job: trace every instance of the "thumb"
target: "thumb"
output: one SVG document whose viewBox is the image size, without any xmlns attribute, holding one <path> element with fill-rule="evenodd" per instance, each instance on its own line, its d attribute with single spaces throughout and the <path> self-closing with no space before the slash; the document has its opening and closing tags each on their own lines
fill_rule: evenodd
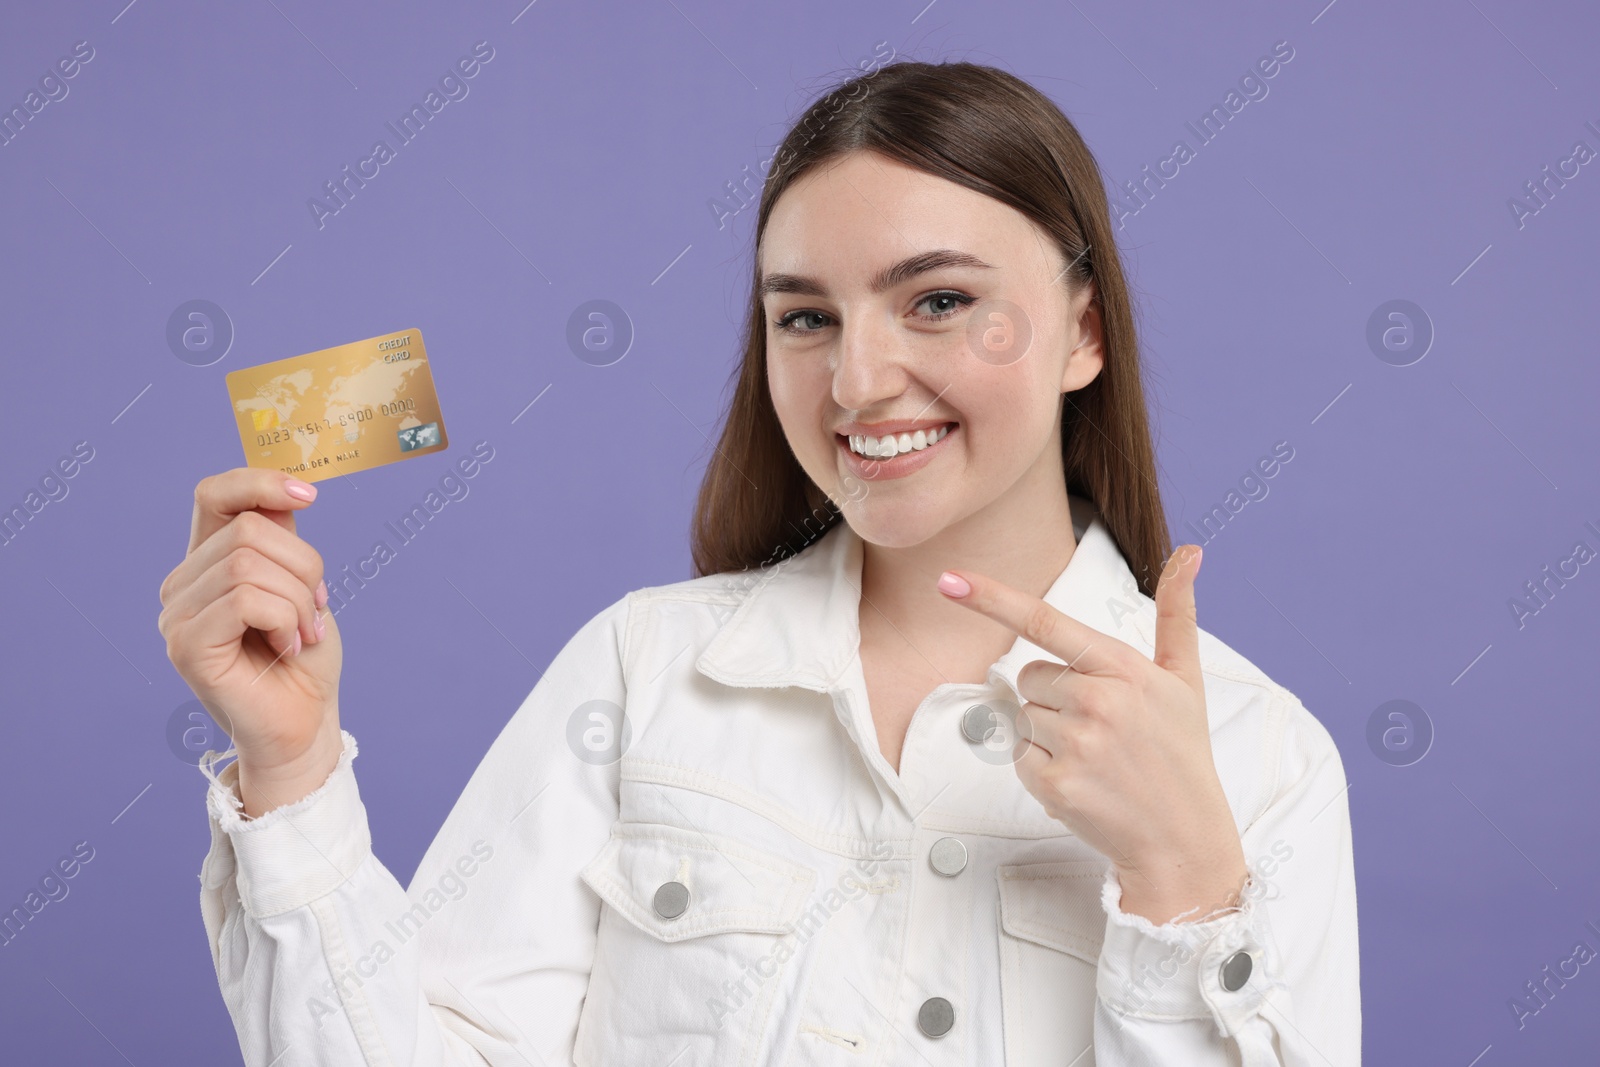
<svg viewBox="0 0 1600 1067">
<path fill-rule="evenodd" d="M 1204 687 L 1199 658 L 1198 632 L 1194 586 L 1201 562 L 1202 551 L 1198 545 L 1183 545 L 1175 549 L 1163 569 L 1155 596 L 1157 612 L 1154 661 L 1159 666 L 1183 677 L 1198 692 Z"/>
</svg>

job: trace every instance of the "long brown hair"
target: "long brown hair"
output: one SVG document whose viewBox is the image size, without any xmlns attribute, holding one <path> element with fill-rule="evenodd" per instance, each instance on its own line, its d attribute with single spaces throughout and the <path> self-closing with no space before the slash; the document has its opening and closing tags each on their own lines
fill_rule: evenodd
<svg viewBox="0 0 1600 1067">
<path fill-rule="evenodd" d="M 760 244 L 773 206 L 788 187 L 811 168 L 850 151 L 869 150 L 990 196 L 1018 210 L 1053 236 L 1069 265 L 1064 277 L 1069 290 L 1094 282 L 1103 331 L 1104 367 L 1090 384 L 1065 396 L 1062 411 L 1062 450 L 1068 492 L 1091 499 L 1145 593 L 1151 596 L 1171 546 L 1157 483 L 1130 294 L 1116 246 L 1102 175 L 1076 128 L 1054 103 L 1026 82 L 1000 69 L 964 62 L 898 61 L 838 85 L 819 98 L 785 136 L 764 183 L 756 223 L 751 292 L 741 362 L 730 381 L 734 389 L 717 447 L 701 484 L 690 538 L 696 576 L 746 570 L 793 555 L 842 519 L 837 507 L 803 470 L 790 448 L 771 402 L 767 379 L 765 312 L 759 290 Z"/>
</svg>

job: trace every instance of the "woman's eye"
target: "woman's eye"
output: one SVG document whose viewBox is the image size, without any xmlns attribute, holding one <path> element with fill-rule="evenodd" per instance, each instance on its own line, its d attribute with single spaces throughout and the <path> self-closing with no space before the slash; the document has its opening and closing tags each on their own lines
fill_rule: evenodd
<svg viewBox="0 0 1600 1067">
<path fill-rule="evenodd" d="M 798 310 L 786 314 L 774 322 L 774 326 L 780 331 L 795 334 L 800 334 L 819 331 L 825 323 L 813 323 L 814 328 L 804 329 L 796 326 L 795 323 L 800 320 L 814 320 L 821 319 L 825 320 L 829 317 L 820 312 L 808 310 Z"/>
<path fill-rule="evenodd" d="M 927 305 L 930 313 L 923 316 L 924 321 L 937 322 L 947 319 L 975 302 L 977 298 L 957 291 L 940 291 L 923 296 L 914 306 L 919 307 Z M 774 327 L 781 332 L 797 335 L 821 331 L 831 321 L 830 316 L 818 311 L 801 309 L 789 312 L 773 322 Z"/>
<path fill-rule="evenodd" d="M 943 291 L 929 294 L 918 301 L 918 306 L 927 305 L 938 308 L 931 316 L 931 321 L 941 321 L 951 316 L 961 309 L 975 302 L 976 298 L 965 294 L 953 291 Z"/>
</svg>

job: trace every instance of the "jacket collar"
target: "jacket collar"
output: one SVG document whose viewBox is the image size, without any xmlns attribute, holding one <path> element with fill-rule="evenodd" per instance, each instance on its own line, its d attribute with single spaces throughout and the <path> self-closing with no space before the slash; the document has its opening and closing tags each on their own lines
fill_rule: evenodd
<svg viewBox="0 0 1600 1067">
<path fill-rule="evenodd" d="M 776 564 L 725 576 L 748 591 L 694 664 L 702 674 L 723 684 L 751 687 L 798 686 L 824 693 L 840 687 L 860 648 L 859 613 L 863 542 L 843 520 L 804 550 Z M 1119 639 L 1148 646 L 1153 611 L 1139 594 L 1129 567 L 1090 500 L 1074 495 L 1069 497 L 1077 545 L 1071 559 L 1042 599 L 1062 612 Z M 1020 704 L 1024 702 L 1016 690 L 1016 677 L 1025 664 L 1036 659 L 1061 660 L 1019 636 L 1009 651 L 989 668 L 989 681 L 1003 683 Z M 1121 624 L 1128 615 L 1136 620 L 1134 629 Z"/>
</svg>

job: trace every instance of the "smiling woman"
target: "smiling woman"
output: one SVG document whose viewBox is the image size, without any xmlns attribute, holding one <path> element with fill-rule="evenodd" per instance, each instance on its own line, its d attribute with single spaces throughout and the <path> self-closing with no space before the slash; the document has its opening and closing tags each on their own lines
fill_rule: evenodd
<svg viewBox="0 0 1600 1067">
<path fill-rule="evenodd" d="M 755 566 L 777 544 L 792 540 L 791 519 L 837 497 L 836 479 L 806 460 L 813 453 L 835 467 L 831 434 L 854 432 L 821 422 L 821 411 L 796 435 L 784 420 L 786 397 L 821 397 L 827 391 L 794 376 L 887 342 L 919 356 L 918 405 L 902 400 L 905 417 L 932 427 L 942 422 L 938 405 L 922 409 L 944 387 L 962 391 L 952 372 L 1005 380 L 1013 394 L 1046 399 L 1023 410 L 1038 417 L 1061 390 L 1039 391 L 1039 374 L 1067 372 L 1074 396 L 1061 410 L 1063 479 L 1068 490 L 1095 500 L 1148 595 L 1170 546 L 1160 508 L 1129 299 L 1097 164 L 1070 121 L 1033 87 L 989 67 L 901 62 L 836 87 L 797 120 L 765 185 L 758 215 L 755 278 L 731 409 L 702 487 L 694 534 L 695 565 L 701 575 Z M 1007 364 L 1002 375 L 965 345 L 968 318 L 1003 300 L 1019 306 L 1031 329 L 1097 330 L 1069 368 L 1057 335 L 1032 339 L 1050 358 Z M 825 278 L 863 273 L 857 293 L 874 301 L 869 313 L 841 321 L 838 301 L 855 294 L 829 291 Z M 1064 323 L 1069 292 L 1082 322 Z M 867 371 L 850 360 L 841 385 Z M 797 447 L 792 455 L 776 445 L 785 438 Z M 878 433 L 901 431 L 881 418 Z M 975 122 L 971 107 L 996 118 Z M 997 492 L 1016 479 L 1002 478 L 991 486 Z M 830 297 L 834 313 L 814 301 Z"/>
<path fill-rule="evenodd" d="M 1170 547 L 1143 395 L 1134 320 L 1099 169 L 1075 127 L 1045 95 L 1003 70 L 966 63 L 897 62 L 835 87 L 794 124 L 762 189 L 748 310 L 729 408 L 700 491 L 692 538 L 695 578 L 629 592 L 593 618 L 563 647 L 488 751 L 406 889 L 376 857 L 353 769 L 355 738 L 339 726 L 339 627 L 320 630 L 322 559 L 293 533 L 297 486 L 275 470 L 234 469 L 200 483 L 189 553 L 161 587 L 169 656 L 238 745 L 238 761 L 213 776 L 201 905 L 220 983 L 249 1064 L 296 1063 L 814 1065 L 875 1063 L 1233 1067 L 1347 1067 L 1361 1057 L 1355 889 L 1344 767 L 1329 734 L 1296 697 L 1196 623 L 1197 546 Z M 494 850 L 465 896 L 367 975 L 356 955 L 476 842 Z M 354 965 L 365 980 L 315 1027 L 302 1005 Z"/>
</svg>

